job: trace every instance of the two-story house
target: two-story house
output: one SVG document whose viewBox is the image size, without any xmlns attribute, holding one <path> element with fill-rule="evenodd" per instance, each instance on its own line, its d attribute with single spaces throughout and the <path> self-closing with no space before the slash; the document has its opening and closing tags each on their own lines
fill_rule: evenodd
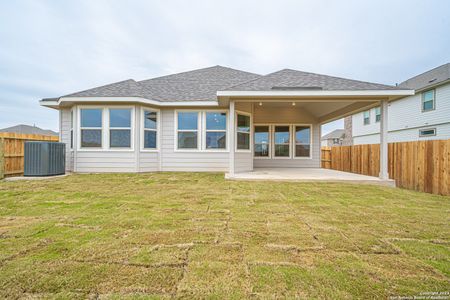
<svg viewBox="0 0 450 300">
<path fill-rule="evenodd" d="M 415 95 L 408 96 L 390 102 L 388 108 L 388 142 L 395 142 L 425 140 L 430 139 L 450 139 L 450 63 L 443 65 L 411 78 L 398 85 L 401 88 L 409 88 L 415 90 Z M 381 116 L 380 107 L 375 107 L 368 110 L 352 115 L 351 120 L 346 120 L 346 122 L 351 121 L 353 144 L 372 144 L 380 142 L 380 122 Z"/>
</svg>

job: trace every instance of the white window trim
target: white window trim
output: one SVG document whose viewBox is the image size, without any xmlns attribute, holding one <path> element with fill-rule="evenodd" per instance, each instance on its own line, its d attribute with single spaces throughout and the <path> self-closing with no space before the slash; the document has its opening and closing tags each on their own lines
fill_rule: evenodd
<svg viewBox="0 0 450 300">
<path fill-rule="evenodd" d="M 229 120 L 228 116 L 229 116 L 228 110 L 216 110 L 212 109 L 214 110 L 205 110 L 201 112 L 202 116 L 202 124 L 204 124 L 203 128 L 202 129 L 202 145 L 201 150 L 205 152 L 228 152 L 229 150 Z M 225 132 L 226 138 L 226 147 L 223 149 L 217 149 L 211 148 L 213 149 L 208 149 L 206 146 L 206 133 L 209 132 Z M 206 114 L 208 113 L 225 113 L 226 123 L 225 129 L 215 130 L 208 130 L 206 126 Z"/>
<path fill-rule="evenodd" d="M 160 110 L 158 109 L 145 107 L 141 107 L 140 138 L 140 145 L 140 151 L 143 152 L 159 152 L 160 150 L 160 122 L 161 124 L 160 117 Z M 144 135 L 145 131 L 155 131 L 156 133 L 156 148 L 144 148 Z M 156 128 L 157 129 L 151 129 L 145 128 L 145 112 L 156 112 L 157 121 Z"/>
<path fill-rule="evenodd" d="M 181 109 L 179 110 L 175 110 L 174 113 L 174 151 L 177 152 L 200 152 L 201 150 L 202 141 L 201 126 L 202 121 L 201 114 L 202 110 L 194 109 Z M 181 112 L 197 112 L 197 130 L 178 130 L 178 113 Z M 194 132 L 196 131 L 197 133 L 197 148 L 185 149 L 184 148 L 178 149 L 178 132 Z"/>
<path fill-rule="evenodd" d="M 292 153 L 293 159 L 312 159 L 313 147 L 313 124 L 292 124 L 292 141 L 293 141 Z M 310 147 L 309 155 L 308 157 L 304 156 L 296 156 L 295 148 L 297 144 L 295 134 L 295 127 L 297 126 L 308 126 L 310 129 L 310 139 L 309 143 Z"/>
<path fill-rule="evenodd" d="M 374 107 L 375 115 L 375 123 L 380 123 L 381 119 L 381 107 L 377 107 L 375 109 Z M 379 113 L 380 117 L 380 120 L 377 120 L 377 108 L 380 110 L 380 115 Z"/>
<path fill-rule="evenodd" d="M 236 110 L 235 113 L 235 130 L 234 134 L 235 144 L 235 152 L 242 153 L 253 153 L 253 125 L 252 114 L 247 112 Z M 238 132 L 247 134 L 247 132 L 239 131 L 238 130 L 238 115 L 244 115 L 249 117 L 250 119 L 250 126 L 249 128 L 250 132 L 248 132 L 249 136 L 249 149 L 238 149 L 238 140 L 237 138 Z"/>
<path fill-rule="evenodd" d="M 436 91 L 435 89 L 432 89 L 424 91 L 421 94 L 421 111 L 422 113 L 427 112 L 434 111 L 436 108 Z M 432 99 L 433 107 L 430 109 L 424 110 L 424 103 L 429 101 L 424 101 L 425 95 L 428 91 L 429 92 L 432 91 L 433 93 L 433 101 Z"/>
<path fill-rule="evenodd" d="M 425 128 L 419 129 L 419 137 L 422 138 L 430 137 L 438 135 L 437 134 L 437 130 L 434 126 L 433 128 Z M 434 134 L 424 135 L 423 136 L 422 131 L 426 131 L 427 130 L 433 130 L 434 132 Z"/>
<path fill-rule="evenodd" d="M 272 135 L 271 140 L 273 141 L 272 144 L 272 150 L 273 156 L 272 154 L 272 159 L 292 159 L 292 154 L 293 156 L 292 150 L 292 146 L 293 142 L 292 137 L 292 124 L 273 124 Z M 285 157 L 286 156 L 276 156 L 275 153 L 275 144 L 276 146 L 275 139 L 275 127 L 277 127 L 278 126 L 285 126 L 289 127 L 289 156 Z"/>
<path fill-rule="evenodd" d="M 365 126 L 370 125 L 371 121 L 370 110 L 367 110 L 362 112 L 363 116 L 363 125 Z M 368 112 L 368 122 L 366 125 L 365 121 L 366 117 L 365 119 L 365 113 Z"/>
<path fill-rule="evenodd" d="M 135 137 L 134 139 L 135 129 L 135 106 L 113 105 L 84 105 L 82 106 L 77 106 L 76 123 L 77 140 L 76 150 L 82 152 L 134 152 Z M 124 148 L 109 148 L 109 108 L 118 108 L 131 109 L 131 124 L 130 147 Z M 81 147 L 81 129 L 99 129 L 99 127 L 81 127 L 81 109 L 102 109 L 102 127 L 100 128 L 102 131 L 102 147 L 96 148 L 92 147 Z M 112 127 L 115 129 L 122 129 L 120 128 Z"/>
<path fill-rule="evenodd" d="M 272 125 L 270 124 L 265 124 L 257 123 L 259 124 L 254 124 L 253 129 L 254 135 L 256 132 L 255 127 L 262 126 L 267 126 L 268 128 L 268 137 L 269 141 L 268 146 L 268 150 L 269 152 L 267 157 L 255 156 L 255 152 L 253 150 L 253 158 L 256 159 L 260 159 L 264 160 L 271 159 L 272 157 Z M 255 145 L 256 143 L 254 142 L 253 149 L 255 149 Z M 254 140 L 255 142 L 255 139 L 253 139 Z"/>
<path fill-rule="evenodd" d="M 105 107 L 107 121 L 106 119 L 106 142 L 107 140 L 106 149 L 109 151 L 130 151 L 130 152 L 134 151 L 134 143 L 135 139 L 134 136 L 135 120 L 134 122 L 135 116 L 135 107 L 133 106 L 109 106 Z M 130 127 L 110 127 L 110 109 L 130 109 Z M 130 130 L 130 147 L 110 147 L 110 130 Z"/>
</svg>

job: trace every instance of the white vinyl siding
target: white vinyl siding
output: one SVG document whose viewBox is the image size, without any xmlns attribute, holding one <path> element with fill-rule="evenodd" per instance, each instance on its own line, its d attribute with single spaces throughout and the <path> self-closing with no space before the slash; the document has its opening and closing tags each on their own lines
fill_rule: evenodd
<svg viewBox="0 0 450 300">
<path fill-rule="evenodd" d="M 450 139 L 450 83 L 435 88 L 435 109 L 426 113 L 422 112 L 422 92 L 415 95 L 406 97 L 389 103 L 388 112 L 388 142 L 403 141 L 414 141 L 419 140 L 419 128 L 436 128 L 436 136 L 424 137 L 420 139 Z M 379 143 L 379 137 L 380 123 L 373 123 L 363 126 L 363 113 L 359 113 L 352 116 L 352 135 L 354 144 L 360 144 Z M 375 109 L 371 109 L 371 118 L 375 118 Z"/>
<path fill-rule="evenodd" d="M 65 161 L 66 166 L 65 166 L 67 171 L 73 171 L 73 150 L 72 152 L 70 148 L 71 142 L 71 110 L 70 108 L 68 109 L 61 109 L 60 112 L 60 142 L 65 143 L 66 157 L 66 163 Z"/>
<path fill-rule="evenodd" d="M 161 171 L 208 171 L 223 172 L 228 171 L 229 165 L 229 153 L 226 151 L 202 151 L 198 150 L 192 151 L 188 151 L 176 150 L 175 143 L 177 140 L 175 134 L 175 109 L 166 109 L 161 109 Z"/>
</svg>

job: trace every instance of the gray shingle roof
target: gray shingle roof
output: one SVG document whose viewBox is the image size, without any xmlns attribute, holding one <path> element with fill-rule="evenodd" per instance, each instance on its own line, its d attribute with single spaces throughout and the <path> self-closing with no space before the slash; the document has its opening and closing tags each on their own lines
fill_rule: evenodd
<svg viewBox="0 0 450 300">
<path fill-rule="evenodd" d="M 343 129 L 337 129 L 325 135 L 320 139 L 323 140 L 324 140 L 336 138 L 343 138 L 345 134 L 345 130 Z"/>
<path fill-rule="evenodd" d="M 218 90 L 224 89 L 227 87 L 255 79 L 261 76 L 256 74 L 237 70 L 220 66 L 205 68 L 176 74 L 159 77 L 137 82 L 131 79 L 94 88 L 64 96 L 65 97 L 141 97 L 159 101 L 198 101 L 217 100 L 216 94 Z"/>
<path fill-rule="evenodd" d="M 285 69 L 263 76 L 255 80 L 234 86 L 226 89 L 232 91 L 257 91 L 280 90 L 286 89 L 291 90 L 297 89 L 300 90 L 312 90 L 316 89 L 323 90 L 385 90 L 398 89 L 397 87 L 393 86 L 354 80 L 342 78 L 319 74 L 299 71 L 290 69 Z"/>
<path fill-rule="evenodd" d="M 259 78 L 261 75 L 219 66 L 200 69 L 146 80 L 138 82 L 146 89 L 150 98 L 161 101 L 186 101 L 193 100 L 198 101 L 217 100 L 217 91 L 225 89 L 228 87 Z"/>
<path fill-rule="evenodd" d="M 70 94 L 62 97 L 139 97 L 159 101 L 217 101 L 217 91 L 223 90 L 236 91 L 295 90 L 299 89 L 308 90 L 383 90 L 398 89 L 398 87 L 360 81 L 312 73 L 286 69 L 263 76 L 256 74 L 220 66 L 206 68 L 159 77 L 141 81 L 130 79 Z"/>
<path fill-rule="evenodd" d="M 70 94 L 63 96 L 64 97 L 133 97 L 131 96 L 142 97 L 143 95 L 143 87 L 138 83 L 132 79 L 127 80 L 118 82 L 98 87 Z"/>
<path fill-rule="evenodd" d="M 450 79 L 450 62 L 428 71 L 411 78 L 399 84 L 399 87 L 404 88 L 408 88 L 418 90 L 446 81 Z"/>
</svg>

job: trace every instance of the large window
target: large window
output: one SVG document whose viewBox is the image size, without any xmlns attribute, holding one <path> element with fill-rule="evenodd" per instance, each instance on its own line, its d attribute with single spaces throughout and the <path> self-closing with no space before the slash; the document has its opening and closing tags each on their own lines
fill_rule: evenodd
<svg viewBox="0 0 450 300">
<path fill-rule="evenodd" d="M 178 149 L 198 149 L 198 120 L 199 112 L 178 112 L 177 117 L 177 143 Z"/>
<path fill-rule="evenodd" d="M 143 110 L 143 148 L 146 149 L 157 149 L 157 147 L 158 115 L 157 111 L 145 110 Z"/>
<path fill-rule="evenodd" d="M 237 114 L 237 149 L 240 150 L 250 150 L 250 117 L 249 115 Z"/>
<path fill-rule="evenodd" d="M 366 125 L 370 124 L 370 111 L 365 111 L 363 112 L 363 116 L 364 120 L 363 121 L 364 125 Z"/>
<path fill-rule="evenodd" d="M 270 157 L 270 126 L 266 125 L 263 125 L 259 126 L 255 126 L 254 133 L 254 156 L 257 157 L 262 157 L 260 158 L 266 157 L 266 158 Z"/>
<path fill-rule="evenodd" d="M 295 130 L 294 132 L 295 136 L 295 157 L 310 157 L 311 153 L 311 127 L 308 125 L 304 126 L 297 125 L 299 126 L 294 126 Z"/>
<path fill-rule="evenodd" d="M 80 123 L 81 139 L 81 147 L 86 148 L 102 148 L 102 109 L 80 109 L 80 117 L 81 121 Z"/>
<path fill-rule="evenodd" d="M 111 148 L 130 148 L 131 144 L 131 108 L 110 108 L 109 111 L 109 140 Z"/>
<path fill-rule="evenodd" d="M 282 125 L 284 126 L 274 126 L 274 157 L 285 157 L 289 158 L 290 156 L 290 126 L 286 126 Z"/>
<path fill-rule="evenodd" d="M 224 112 L 205 112 L 205 121 L 206 125 L 205 132 L 205 145 L 206 149 L 226 149 L 226 142 L 227 136 L 226 138 L 227 126 L 227 114 Z"/>
<path fill-rule="evenodd" d="M 435 108 L 435 91 L 434 89 L 422 93 L 422 111 L 424 112 L 428 111 L 436 109 Z"/>
</svg>

